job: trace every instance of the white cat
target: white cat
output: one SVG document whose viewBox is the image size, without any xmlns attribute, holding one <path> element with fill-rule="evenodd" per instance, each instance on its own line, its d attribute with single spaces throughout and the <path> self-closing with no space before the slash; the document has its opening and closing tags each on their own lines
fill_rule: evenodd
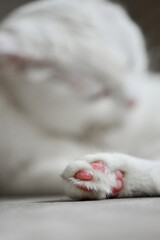
<svg viewBox="0 0 160 240">
<path fill-rule="evenodd" d="M 63 184 L 60 176 L 63 170 L 62 176 L 66 194 L 74 198 L 81 199 L 88 198 L 100 199 L 112 196 L 132 196 L 160 194 L 160 162 L 138 159 L 137 157 L 142 157 L 158 159 L 160 155 L 160 117 L 157 112 L 160 104 L 160 84 L 157 80 L 158 76 L 148 73 L 148 61 L 143 38 L 139 29 L 128 17 L 124 10 L 118 5 L 103 0 L 47 0 L 33 3 L 20 8 L 1 23 L 0 30 L 0 149 L 0 188 L 1 194 L 56 194 L 63 193 Z M 137 156 L 133 157 L 117 153 L 95 153 L 93 152 L 102 151 L 118 151 Z M 91 151 L 93 154 L 78 157 Z M 131 108 L 131 103 L 135 105 Z"/>
</svg>

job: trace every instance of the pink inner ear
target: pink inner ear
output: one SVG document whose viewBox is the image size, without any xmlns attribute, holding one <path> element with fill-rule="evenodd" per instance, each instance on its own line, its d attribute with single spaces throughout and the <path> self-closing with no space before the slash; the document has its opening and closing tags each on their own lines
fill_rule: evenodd
<svg viewBox="0 0 160 240">
<path fill-rule="evenodd" d="M 14 66 L 17 70 L 22 71 L 29 68 L 33 67 L 36 68 L 45 67 L 49 66 L 49 63 L 46 61 L 44 61 L 32 58 L 29 57 L 16 54 L 3 54 L 4 60 L 5 61 L 10 65 Z"/>
<path fill-rule="evenodd" d="M 10 54 L 6 54 L 5 57 L 9 63 L 17 65 L 19 65 L 24 66 L 22 67 L 36 65 L 37 62 L 37 64 L 39 63 L 37 59 L 37 61 L 33 59 L 25 57 L 24 55 L 24 57 L 20 55 L 16 55 L 12 54 L 8 55 Z"/>
<path fill-rule="evenodd" d="M 3 60 L 9 64 L 13 66 L 19 70 L 24 70 L 25 68 L 32 67 L 40 67 L 45 64 L 43 61 L 35 59 L 23 53 L 19 47 L 16 41 L 16 38 L 9 34 L 4 32 L 0 32 L 0 55 L 1 55 Z"/>
<path fill-rule="evenodd" d="M 6 53 L 5 58 L 9 63 L 18 65 L 21 64 L 23 63 L 21 62 L 25 62 L 27 61 L 23 58 L 17 55 L 11 55 L 7 54 Z"/>
<path fill-rule="evenodd" d="M 9 34 L 4 32 L 0 32 L 0 55 L 1 55 L 3 60 L 8 63 L 8 64 L 13 65 L 21 69 L 24 68 L 24 58 L 19 55 L 20 49 L 19 51 L 18 46 L 16 42 L 16 39 Z"/>
<path fill-rule="evenodd" d="M 32 65 L 32 61 L 31 60 L 24 57 L 18 56 L 20 55 L 9 54 L 5 54 L 4 56 L 4 60 L 8 63 L 7 64 L 14 66 L 17 70 L 22 71 L 27 67 L 31 66 Z"/>
</svg>

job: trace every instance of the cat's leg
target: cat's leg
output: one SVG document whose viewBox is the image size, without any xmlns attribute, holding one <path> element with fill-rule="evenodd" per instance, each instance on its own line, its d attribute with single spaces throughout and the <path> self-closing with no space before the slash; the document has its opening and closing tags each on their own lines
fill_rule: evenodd
<svg viewBox="0 0 160 240">
<path fill-rule="evenodd" d="M 10 166 L 3 166 L 1 173 L 0 180 L 0 195 L 34 195 L 59 194 L 63 194 L 62 180 L 60 176 L 62 169 L 68 164 L 62 159 L 56 159 L 53 157 L 49 158 L 41 157 L 43 158 L 27 159 L 21 159 L 17 162 L 15 162 L 15 165 L 10 164 Z"/>
<path fill-rule="evenodd" d="M 80 199 L 103 199 L 107 197 L 125 197 L 144 196 L 148 195 L 151 196 L 160 194 L 160 162 L 157 162 L 140 159 L 126 155 L 122 154 L 114 153 L 96 153 L 98 154 L 87 155 L 83 157 L 79 160 L 73 162 L 69 164 L 62 174 L 62 178 L 64 179 L 64 186 L 66 194 L 73 198 Z"/>
</svg>

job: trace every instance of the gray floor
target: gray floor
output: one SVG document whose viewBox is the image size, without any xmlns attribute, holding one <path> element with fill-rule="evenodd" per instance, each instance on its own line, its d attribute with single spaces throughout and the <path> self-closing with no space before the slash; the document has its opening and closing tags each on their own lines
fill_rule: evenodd
<svg viewBox="0 0 160 240">
<path fill-rule="evenodd" d="M 65 239 L 86 240 L 90 239 L 94 240 L 108 240 L 112 239 L 125 240 L 144 240 L 160 240 L 160 198 L 113 199 L 100 201 L 83 201 L 79 202 L 73 201 L 60 197 L 37 198 L 15 199 L 0 199 L 0 240 L 36 240 Z"/>
</svg>

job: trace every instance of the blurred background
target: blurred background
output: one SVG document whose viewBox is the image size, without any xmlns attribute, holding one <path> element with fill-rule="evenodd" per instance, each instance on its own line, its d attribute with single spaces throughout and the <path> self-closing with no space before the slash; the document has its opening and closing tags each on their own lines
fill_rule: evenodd
<svg viewBox="0 0 160 240">
<path fill-rule="evenodd" d="M 112 0 L 112 2 L 119 2 L 127 11 L 134 21 L 136 21 L 141 28 L 144 34 L 146 41 L 149 57 L 150 55 L 150 67 L 151 69 L 156 71 L 160 70 L 160 0 L 153 0 L 155 1 L 149 0 Z M 2 20 L 10 11 L 23 4 L 31 2 L 31 0 L 0 0 L 0 20 Z"/>
</svg>

